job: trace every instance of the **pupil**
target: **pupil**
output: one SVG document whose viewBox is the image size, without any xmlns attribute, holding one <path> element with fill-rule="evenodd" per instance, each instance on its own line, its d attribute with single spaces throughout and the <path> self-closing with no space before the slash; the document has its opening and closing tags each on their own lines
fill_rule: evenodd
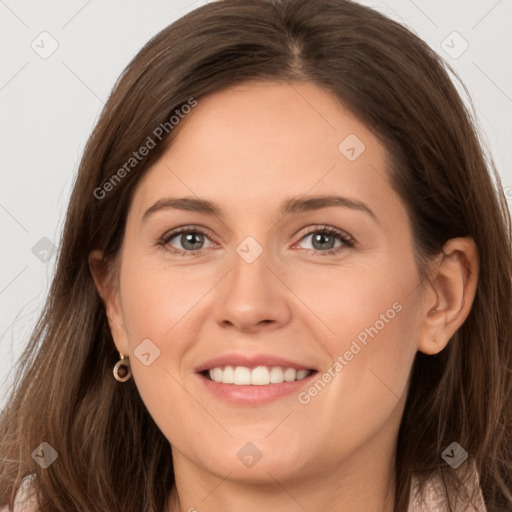
<svg viewBox="0 0 512 512">
<path fill-rule="evenodd" d="M 193 250 L 200 248 L 201 242 L 202 244 L 202 240 L 201 237 L 204 236 L 198 233 L 187 233 L 189 234 L 182 235 L 182 243 L 183 247 Z M 200 237 L 199 241 L 196 241 L 195 244 L 194 243 L 194 238 L 196 237 Z M 187 247 L 187 243 L 192 245 L 192 247 Z M 195 247 L 195 245 L 199 244 L 199 247 Z M 183 241 L 183 236 L 185 241 L 184 243 Z"/>
<path fill-rule="evenodd" d="M 333 243 L 334 239 L 331 235 L 327 234 L 321 233 L 313 237 L 313 244 L 315 247 L 315 242 L 320 242 L 324 241 L 324 243 L 326 239 L 330 239 L 331 243 L 332 241 Z M 324 248 L 328 247 L 324 244 L 319 246 L 319 248 Z M 328 248 L 333 248 L 332 244 L 332 242 Z"/>
</svg>

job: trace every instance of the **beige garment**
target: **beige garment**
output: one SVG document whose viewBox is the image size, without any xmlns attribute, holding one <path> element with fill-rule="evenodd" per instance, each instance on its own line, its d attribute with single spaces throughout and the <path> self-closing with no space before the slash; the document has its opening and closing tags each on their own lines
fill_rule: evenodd
<svg viewBox="0 0 512 512">
<path fill-rule="evenodd" d="M 38 512 L 38 505 L 37 498 L 35 494 L 33 486 L 31 484 L 34 475 L 29 475 L 24 478 L 21 486 L 16 495 L 13 512 Z M 3 507 L 0 512 L 11 512 L 7 507 Z"/>
<path fill-rule="evenodd" d="M 418 492 L 418 481 L 414 475 L 412 480 L 408 512 L 448 512 L 448 510 L 442 482 L 439 476 L 436 475 L 429 480 L 425 486 L 421 496 Z M 31 490 L 31 480 L 30 476 L 24 479 L 22 486 L 17 494 L 13 512 L 37 512 L 37 502 L 34 494 Z M 471 504 L 467 505 L 468 494 L 462 501 L 459 500 L 455 506 L 454 512 L 487 512 L 479 485 L 477 472 L 474 472 L 475 480 L 471 483 L 479 488 Z M 0 512 L 10 512 L 5 506 Z M 471 489 L 468 489 L 469 494 Z"/>
<path fill-rule="evenodd" d="M 432 475 L 426 484 L 421 495 L 419 493 L 419 488 L 417 476 L 412 477 L 409 505 L 408 512 L 448 512 L 449 510 L 442 480 L 439 475 Z M 453 512 L 487 512 L 480 486 L 478 475 L 475 468 L 473 475 L 473 480 L 466 482 L 465 493 L 457 499 L 456 503 L 452 502 Z M 472 500 L 470 500 L 472 492 L 476 489 Z"/>
</svg>

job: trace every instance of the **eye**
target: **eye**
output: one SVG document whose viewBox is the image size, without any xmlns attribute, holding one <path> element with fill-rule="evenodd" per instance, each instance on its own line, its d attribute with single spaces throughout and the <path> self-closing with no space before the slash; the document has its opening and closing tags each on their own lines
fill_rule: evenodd
<svg viewBox="0 0 512 512">
<path fill-rule="evenodd" d="M 206 248 L 211 248 L 214 244 L 204 229 L 198 226 L 189 226 L 176 229 L 166 234 L 156 243 L 170 253 L 186 256 L 194 255 Z M 306 248 L 306 251 L 316 254 L 327 255 L 336 254 L 348 248 L 354 247 L 355 241 L 348 235 L 339 229 L 328 226 L 317 226 L 309 227 L 307 233 L 301 239 L 301 241 L 311 237 L 311 242 L 312 248 Z M 204 245 L 207 240 L 210 244 L 205 247 Z"/>
<path fill-rule="evenodd" d="M 312 248 L 306 250 L 324 255 L 328 255 L 337 253 L 347 248 L 351 248 L 356 244 L 350 236 L 338 229 L 330 226 L 312 226 L 301 240 L 305 240 L 310 237 Z M 341 242 L 336 246 L 336 241 Z"/>
<path fill-rule="evenodd" d="M 205 232 L 200 227 L 192 227 L 185 228 L 181 228 L 165 234 L 158 242 L 158 245 L 163 247 L 172 254 L 193 255 L 205 247 L 202 247 L 206 240 L 211 241 Z"/>
</svg>

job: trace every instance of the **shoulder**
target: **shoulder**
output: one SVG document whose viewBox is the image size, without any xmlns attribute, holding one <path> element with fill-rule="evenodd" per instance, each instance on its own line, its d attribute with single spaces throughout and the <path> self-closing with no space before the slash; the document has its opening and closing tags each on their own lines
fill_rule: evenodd
<svg viewBox="0 0 512 512">
<path fill-rule="evenodd" d="M 13 509 L 6 507 L 1 508 L 0 512 L 38 512 L 38 505 L 36 488 L 35 483 L 35 475 L 31 474 L 26 476 L 23 480 L 19 490 L 17 492 Z"/>
<path fill-rule="evenodd" d="M 424 487 L 420 487 L 418 478 L 414 475 L 412 477 L 409 506 L 408 512 L 447 512 L 450 510 L 443 481 L 439 474 L 434 474 L 429 477 Z M 488 512 L 486 508 L 479 482 L 479 477 L 474 464 L 471 464 L 471 475 L 461 492 L 460 495 L 450 500 L 451 501 L 454 512 Z"/>
</svg>

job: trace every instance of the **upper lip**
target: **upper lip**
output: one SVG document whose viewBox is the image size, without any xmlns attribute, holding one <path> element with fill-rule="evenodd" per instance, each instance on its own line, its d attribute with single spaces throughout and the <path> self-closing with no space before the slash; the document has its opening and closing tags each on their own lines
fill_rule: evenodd
<svg viewBox="0 0 512 512">
<path fill-rule="evenodd" d="M 216 367 L 233 366 L 241 366 L 250 368 L 254 368 L 258 366 L 276 366 L 286 368 L 293 368 L 297 370 L 303 369 L 310 370 L 314 369 L 310 366 L 306 365 L 274 355 L 266 354 L 251 354 L 253 355 L 231 353 L 233 354 L 225 354 L 210 359 L 199 365 L 195 370 L 199 373 Z"/>
</svg>

